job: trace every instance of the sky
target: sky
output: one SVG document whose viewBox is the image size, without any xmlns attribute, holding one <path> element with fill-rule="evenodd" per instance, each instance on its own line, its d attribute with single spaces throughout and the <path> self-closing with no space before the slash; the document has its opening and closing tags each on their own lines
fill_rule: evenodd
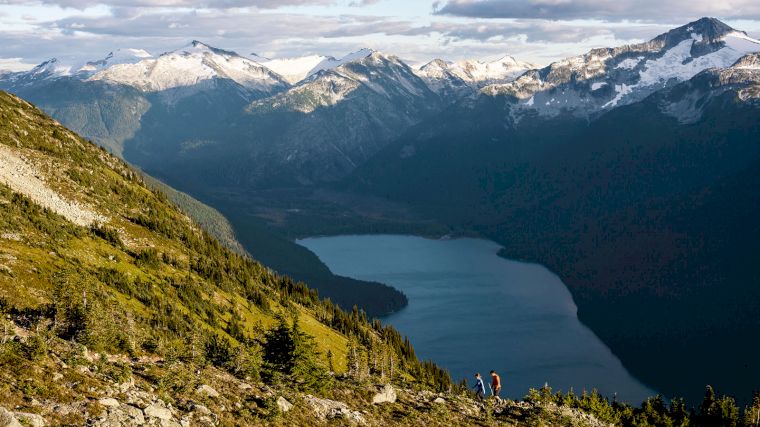
<svg viewBox="0 0 760 427">
<path fill-rule="evenodd" d="M 472 59 L 492 60 L 508 55 L 539 65 L 587 51 L 592 48 L 615 46 L 648 40 L 663 32 L 705 16 L 717 17 L 732 26 L 760 39 L 760 0 L 410 0 L 20 0 L 0 0 L 0 69 L 22 70 L 54 57 L 63 63 L 73 65 L 103 58 L 117 48 L 141 48 L 155 55 L 180 48 L 195 40 L 244 55 L 256 54 L 270 58 L 289 57 L 315 53 L 338 57 L 365 47 L 396 55 L 411 63 L 423 63 L 436 58 L 451 60 Z"/>
</svg>

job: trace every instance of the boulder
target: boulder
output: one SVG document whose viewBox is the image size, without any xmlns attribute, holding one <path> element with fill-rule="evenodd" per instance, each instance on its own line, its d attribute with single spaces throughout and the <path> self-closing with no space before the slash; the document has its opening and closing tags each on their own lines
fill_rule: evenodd
<svg viewBox="0 0 760 427">
<path fill-rule="evenodd" d="M 117 407 L 120 405 L 118 401 L 116 399 L 112 398 L 102 398 L 98 400 L 99 404 L 106 407 Z"/>
<path fill-rule="evenodd" d="M 200 385 L 195 391 L 196 394 L 202 396 L 214 398 L 219 397 L 219 393 L 216 390 L 209 386 L 204 384 L 205 385 Z"/>
<path fill-rule="evenodd" d="M 447 402 L 442 397 L 438 397 L 433 400 L 433 403 L 440 404 L 444 404 Z"/>
<path fill-rule="evenodd" d="M 276 403 L 281 412 L 285 413 L 292 409 L 293 405 L 293 404 L 288 401 L 288 400 L 281 396 L 277 399 Z"/>
<path fill-rule="evenodd" d="M 395 389 L 390 385 L 388 384 L 381 387 L 379 391 L 375 394 L 372 400 L 373 404 L 390 403 L 394 403 L 397 399 L 397 395 Z"/>
<path fill-rule="evenodd" d="M 352 424 L 365 425 L 366 421 L 360 412 L 351 410 L 345 403 L 331 400 L 318 398 L 311 395 L 306 395 L 304 399 L 320 420 L 325 421 L 335 419 L 343 419 Z"/>
<path fill-rule="evenodd" d="M 2 407 L 0 407 L 0 427 L 23 427 L 21 423 L 17 419 L 13 413 L 9 411 Z"/>
<path fill-rule="evenodd" d="M 47 425 L 44 419 L 41 415 L 37 414 L 21 412 L 15 412 L 15 417 L 24 425 L 31 427 L 43 427 Z"/>
<path fill-rule="evenodd" d="M 145 416 L 153 418 L 156 418 L 164 420 L 170 420 L 172 417 L 172 413 L 170 409 L 158 403 L 155 403 L 150 405 L 143 410 Z"/>
<path fill-rule="evenodd" d="M 192 403 L 190 406 L 190 410 L 194 412 L 196 412 L 203 415 L 209 415 L 212 413 L 211 412 L 208 407 L 205 406 L 200 404 Z"/>
</svg>

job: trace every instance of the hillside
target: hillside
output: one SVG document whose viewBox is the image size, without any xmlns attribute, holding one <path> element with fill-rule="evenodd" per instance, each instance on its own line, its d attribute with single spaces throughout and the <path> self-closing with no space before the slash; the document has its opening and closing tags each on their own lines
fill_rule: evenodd
<svg viewBox="0 0 760 427">
<path fill-rule="evenodd" d="M 363 312 L 345 313 L 328 301 L 320 301 L 315 292 L 223 247 L 166 200 L 161 193 L 146 188 L 139 175 L 116 158 L 70 132 L 21 99 L 2 93 L 0 97 L 0 212 L 0 257 L 0 309 L 12 322 L 5 320 L 0 375 L 4 377 L 0 401 L 15 405 L 54 398 L 70 403 L 89 392 L 88 369 L 72 369 L 73 378 L 54 385 L 48 381 L 63 366 L 82 364 L 94 355 L 99 377 L 106 371 L 124 379 L 137 361 L 156 363 L 164 376 L 174 371 L 169 360 L 179 360 L 191 374 L 193 367 L 215 366 L 241 378 L 277 377 L 290 371 L 274 368 L 267 358 L 267 347 L 260 345 L 274 325 L 293 333 L 306 353 L 303 378 L 319 381 L 303 388 L 319 390 L 328 383 L 328 367 L 339 373 L 347 370 L 348 350 L 369 356 L 375 370 L 385 366 L 397 380 L 418 382 L 413 378 L 427 378 L 434 387 L 447 387 L 448 376 L 433 365 L 418 362 L 410 346 L 395 330 L 368 322 Z M 67 415 L 84 421 L 79 410 Z"/>
</svg>

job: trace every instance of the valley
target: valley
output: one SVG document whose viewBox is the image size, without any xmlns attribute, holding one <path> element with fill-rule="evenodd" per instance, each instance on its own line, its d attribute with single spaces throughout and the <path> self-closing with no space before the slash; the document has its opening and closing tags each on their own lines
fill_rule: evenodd
<svg viewBox="0 0 760 427">
<path fill-rule="evenodd" d="M 228 220 L 246 251 L 272 269 L 309 284 L 344 308 L 359 306 L 373 317 L 399 311 L 409 303 L 406 294 L 379 281 L 335 275 L 315 254 L 296 244 L 294 239 L 321 235 L 386 234 L 483 237 L 500 244 L 504 258 L 540 263 L 561 277 L 578 308 L 578 319 L 592 330 L 634 376 L 667 396 L 683 396 L 693 403 L 706 383 L 748 397 L 760 375 L 756 361 L 760 304 L 757 236 L 760 86 L 760 42 L 714 18 L 702 18 L 639 44 L 597 49 L 538 68 L 507 57 L 490 63 L 434 61 L 414 68 L 392 54 L 364 49 L 339 59 L 322 57 L 272 63 L 195 42 L 157 57 L 118 58 L 118 64 L 64 71 L 54 60 L 29 71 L 0 76 L 0 87 L 31 101 L 63 123 L 151 175 L 219 210 Z"/>
</svg>

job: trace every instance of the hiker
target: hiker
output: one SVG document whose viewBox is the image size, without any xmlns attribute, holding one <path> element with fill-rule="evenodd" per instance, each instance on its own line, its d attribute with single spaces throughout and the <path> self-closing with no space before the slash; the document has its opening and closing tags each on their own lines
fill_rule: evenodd
<svg viewBox="0 0 760 427">
<path fill-rule="evenodd" d="M 500 378 L 498 374 L 496 374 L 494 370 L 491 370 L 490 373 L 492 381 L 491 387 L 492 393 L 492 395 L 496 397 L 496 399 L 500 401 L 501 400 L 499 396 L 499 394 L 501 390 L 501 383 Z"/>
<path fill-rule="evenodd" d="M 476 373 L 475 375 L 476 381 L 476 385 L 472 388 L 476 390 L 476 394 L 479 401 L 483 401 L 485 394 L 485 388 L 484 383 L 481 377 L 480 373 Z"/>
</svg>

